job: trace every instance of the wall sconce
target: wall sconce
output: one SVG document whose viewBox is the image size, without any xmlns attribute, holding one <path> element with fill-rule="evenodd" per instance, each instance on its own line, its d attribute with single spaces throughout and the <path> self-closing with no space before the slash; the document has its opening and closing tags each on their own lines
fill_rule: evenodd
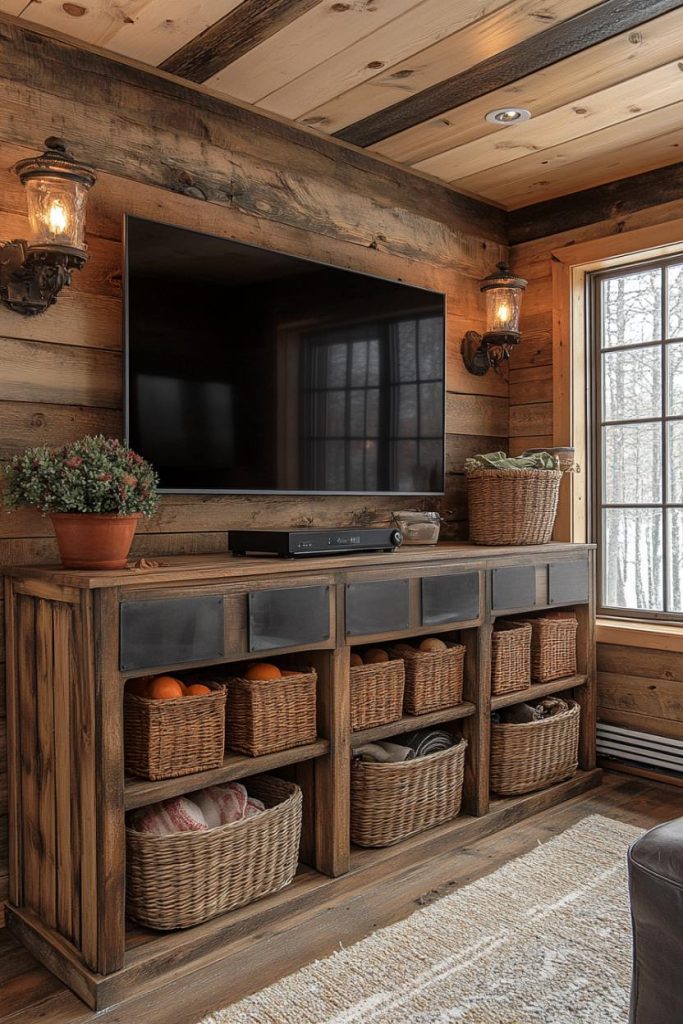
<svg viewBox="0 0 683 1024">
<path fill-rule="evenodd" d="M 521 309 L 522 294 L 528 284 L 527 280 L 513 275 L 506 263 L 500 261 L 497 265 L 497 272 L 490 275 L 480 282 L 480 290 L 486 293 L 486 332 L 483 336 L 475 331 L 469 331 L 464 335 L 461 345 L 461 351 L 464 363 L 469 372 L 475 375 L 485 375 L 491 367 L 497 370 L 500 364 L 510 357 L 511 348 L 520 342 L 519 322 Z"/>
<path fill-rule="evenodd" d="M 62 287 L 70 283 L 72 271 L 83 267 L 88 257 L 84 241 L 85 213 L 88 192 L 97 179 L 91 168 L 78 162 L 68 151 L 63 140 L 51 137 L 45 140 L 46 150 L 42 155 L 21 161 L 13 168 L 25 188 L 30 229 L 30 240 L 13 240 L 0 246 L 0 300 L 13 311 L 26 315 L 41 313 L 54 303 Z"/>
</svg>

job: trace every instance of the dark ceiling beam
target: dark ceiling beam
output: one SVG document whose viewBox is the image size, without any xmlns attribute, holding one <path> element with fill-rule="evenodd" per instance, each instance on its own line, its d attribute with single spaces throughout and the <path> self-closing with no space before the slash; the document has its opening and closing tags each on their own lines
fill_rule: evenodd
<svg viewBox="0 0 683 1024">
<path fill-rule="evenodd" d="M 591 224 L 626 216 L 645 208 L 680 200 L 683 193 L 683 161 L 674 164 L 553 199 L 523 207 L 510 212 L 507 216 L 508 236 L 510 244 L 519 244 Z"/>
<path fill-rule="evenodd" d="M 458 74 L 340 130 L 336 137 L 362 147 L 369 146 L 505 86 L 673 10 L 683 7 L 683 0 L 604 0 L 599 5 L 547 29 L 501 52 Z"/>
<path fill-rule="evenodd" d="M 162 62 L 159 69 L 198 83 L 204 82 L 317 5 L 322 0 L 243 0 L 237 7 Z"/>
</svg>

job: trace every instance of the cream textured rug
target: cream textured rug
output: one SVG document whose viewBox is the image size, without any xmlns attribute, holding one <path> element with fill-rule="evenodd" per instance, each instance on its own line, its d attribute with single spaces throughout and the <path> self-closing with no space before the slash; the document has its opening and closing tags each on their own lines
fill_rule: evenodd
<svg viewBox="0 0 683 1024">
<path fill-rule="evenodd" d="M 626 1024 L 630 975 L 630 926 L 625 865 L 627 846 L 642 830 L 599 816 L 591 816 L 524 856 L 401 921 L 321 961 L 312 964 L 264 990 L 207 1018 L 202 1024 L 480 1024 Z"/>
</svg>

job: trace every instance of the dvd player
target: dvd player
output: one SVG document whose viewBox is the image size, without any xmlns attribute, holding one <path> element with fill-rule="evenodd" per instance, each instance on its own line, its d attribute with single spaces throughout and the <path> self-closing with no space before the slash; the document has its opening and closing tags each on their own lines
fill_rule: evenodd
<svg viewBox="0 0 683 1024">
<path fill-rule="evenodd" d="M 228 537 L 228 549 L 235 555 L 262 555 L 286 558 L 341 554 L 353 552 L 367 552 L 394 551 L 402 542 L 403 538 L 400 530 L 394 527 L 369 527 L 362 528 L 320 529 L 308 528 L 288 530 L 240 530 L 230 531 Z"/>
</svg>

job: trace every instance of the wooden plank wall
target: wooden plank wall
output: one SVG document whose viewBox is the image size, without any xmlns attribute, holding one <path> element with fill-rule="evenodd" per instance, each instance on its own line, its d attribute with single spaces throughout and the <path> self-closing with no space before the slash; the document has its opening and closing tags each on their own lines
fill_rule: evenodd
<svg viewBox="0 0 683 1024">
<path fill-rule="evenodd" d="M 507 432 L 507 380 L 494 375 L 476 379 L 464 370 L 459 353 L 460 337 L 469 328 L 483 329 L 483 308 L 477 283 L 506 253 L 500 212 L 458 197 L 445 188 L 347 147 L 184 87 L 172 80 L 4 23 L 0 43 L 0 238 L 27 237 L 24 194 L 10 169 L 17 160 L 41 150 L 44 137 L 57 133 L 70 140 L 78 156 L 94 164 L 99 174 L 88 208 L 89 263 L 48 313 L 29 319 L 0 308 L 0 464 L 30 444 L 67 442 L 85 433 L 121 434 L 121 309 L 122 216 L 128 212 L 447 292 L 448 306 L 448 490 L 444 505 L 453 512 L 452 533 L 465 532 L 462 463 L 467 454 L 504 445 Z M 140 527 L 135 554 L 199 553 L 224 550 L 229 527 L 359 524 L 388 519 L 396 499 L 166 496 L 157 515 Z M 0 516 L 0 564 L 54 562 L 56 550 L 49 521 L 30 511 Z M 0 901 L 6 896 L 6 775 L 0 770 Z M 0 764 L 4 764 L 4 692 L 0 696 Z M 0 680 L 4 681 L 4 654 L 0 653 Z"/>
<path fill-rule="evenodd" d="M 683 199 L 672 201 L 513 246 L 510 251 L 513 270 L 530 280 L 523 307 L 523 341 L 511 360 L 509 397 L 510 442 L 512 450 L 553 443 L 553 321 L 559 296 L 553 296 L 552 271 L 553 251 L 585 242 L 607 238 L 641 228 L 667 223 L 683 215 Z M 604 643 L 598 643 L 598 688 L 599 716 L 601 720 L 661 735 L 683 738 L 683 653 Z"/>
</svg>

